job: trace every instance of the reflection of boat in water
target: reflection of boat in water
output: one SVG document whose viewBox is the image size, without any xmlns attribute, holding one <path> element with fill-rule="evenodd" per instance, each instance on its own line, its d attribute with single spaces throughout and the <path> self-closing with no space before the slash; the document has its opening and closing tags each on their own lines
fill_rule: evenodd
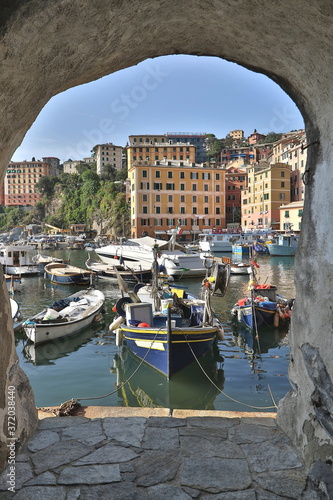
<svg viewBox="0 0 333 500">
<path fill-rule="evenodd" d="M 218 364 L 218 348 L 216 344 L 206 355 L 200 358 L 200 364 L 204 370 L 196 363 L 189 366 L 178 373 L 170 380 L 152 368 L 135 357 L 127 347 L 123 347 L 120 355 L 115 355 L 113 372 L 117 374 L 118 395 L 123 399 L 123 406 L 132 407 L 161 407 L 173 409 L 214 409 L 214 401 L 217 395 L 223 390 L 224 382 L 224 371 Z M 214 382 L 215 387 L 204 373 Z M 130 376 L 137 370 L 133 377 Z"/>
<path fill-rule="evenodd" d="M 59 358 L 65 357 L 78 350 L 90 340 L 94 335 L 94 331 L 100 330 L 100 324 L 95 326 L 91 326 L 83 332 L 71 337 L 67 336 L 52 340 L 44 344 L 35 345 L 37 344 L 26 343 L 23 349 L 23 354 L 27 360 L 36 365 L 49 365 L 54 364 L 54 361 Z"/>
<path fill-rule="evenodd" d="M 252 331 L 247 328 L 233 328 L 233 339 L 234 343 L 244 350 L 245 354 L 250 355 L 259 355 L 270 352 L 269 350 L 280 346 L 281 341 L 287 336 L 289 329 L 287 328 L 282 329 L 276 328 L 265 328 L 261 330 L 259 336 L 258 336 Z"/>
</svg>

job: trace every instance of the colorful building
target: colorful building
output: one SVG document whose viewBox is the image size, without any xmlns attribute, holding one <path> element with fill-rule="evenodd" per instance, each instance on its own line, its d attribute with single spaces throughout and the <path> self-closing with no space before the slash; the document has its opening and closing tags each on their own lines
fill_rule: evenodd
<svg viewBox="0 0 333 500">
<path fill-rule="evenodd" d="M 290 165 L 291 173 L 291 201 L 299 201 L 304 200 L 304 186 L 302 181 L 302 177 L 305 171 L 307 156 L 306 144 L 307 144 L 305 131 L 302 129 L 295 132 L 291 132 L 283 134 L 280 140 L 274 143 L 271 155 L 268 160 L 273 163 L 285 163 Z"/>
<path fill-rule="evenodd" d="M 247 168 L 248 178 L 248 187 L 242 193 L 242 227 L 252 229 L 265 228 L 280 229 L 280 206 L 290 202 L 290 174 L 291 170 L 290 166 L 284 163 L 277 163 L 270 165 L 266 164 L 254 165 Z"/>
<path fill-rule="evenodd" d="M 225 228 L 225 171 L 219 168 L 206 167 L 187 160 L 156 160 L 155 163 L 141 160 L 134 160 L 132 155 L 128 173 L 130 184 L 131 230 L 131 237 L 140 237 L 144 235 L 163 237 L 167 239 L 166 232 L 177 227 L 182 227 L 182 239 L 192 240 L 194 235 L 196 235 L 204 229 L 209 229 L 215 226 Z M 129 151 L 133 153 L 131 146 Z"/>
<path fill-rule="evenodd" d="M 11 162 L 8 166 L 4 180 L 3 186 L 4 198 L 4 206 L 33 206 L 42 199 L 42 195 L 38 190 L 36 185 L 43 176 L 49 176 L 52 168 L 49 163 L 38 161 L 25 162 Z"/>
<path fill-rule="evenodd" d="M 299 232 L 302 228 L 302 224 L 303 208 L 304 203 L 301 199 L 301 201 L 295 201 L 288 204 L 281 205 L 279 209 L 280 209 L 280 230 L 290 230 L 295 232 Z"/>
</svg>

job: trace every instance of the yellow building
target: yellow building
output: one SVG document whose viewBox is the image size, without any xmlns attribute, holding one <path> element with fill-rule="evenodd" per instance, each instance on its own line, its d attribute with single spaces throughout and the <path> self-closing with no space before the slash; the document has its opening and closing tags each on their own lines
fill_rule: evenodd
<svg viewBox="0 0 333 500">
<path fill-rule="evenodd" d="M 274 229 L 280 229 L 280 209 L 281 204 L 290 203 L 290 173 L 291 169 L 289 165 L 283 163 L 279 163 L 270 165 L 262 164 L 248 167 L 248 188 L 243 191 L 241 199 L 242 227 L 252 229 L 272 227 Z"/>
<path fill-rule="evenodd" d="M 291 230 L 295 232 L 299 232 L 301 230 L 302 224 L 303 209 L 304 201 L 296 201 L 298 202 L 293 202 L 286 204 L 280 206 L 280 230 Z"/>
<path fill-rule="evenodd" d="M 165 136 L 129 136 L 130 144 L 127 148 L 127 161 L 128 169 L 134 164 L 152 165 L 157 161 L 169 160 L 180 161 L 195 162 L 196 148 L 195 146 L 189 143 L 174 143 L 170 140 L 169 142 Z"/>
<path fill-rule="evenodd" d="M 129 168 L 128 175 L 130 182 L 131 221 L 131 237 L 139 237 L 145 235 L 162 237 L 169 230 L 180 226 L 183 232 L 182 239 L 192 240 L 192 235 L 198 233 L 205 229 L 210 229 L 214 226 L 225 228 L 225 172 L 221 169 L 208 167 L 185 160 L 157 160 L 153 163 L 146 160 L 134 161 L 132 157 L 132 162 Z"/>
</svg>

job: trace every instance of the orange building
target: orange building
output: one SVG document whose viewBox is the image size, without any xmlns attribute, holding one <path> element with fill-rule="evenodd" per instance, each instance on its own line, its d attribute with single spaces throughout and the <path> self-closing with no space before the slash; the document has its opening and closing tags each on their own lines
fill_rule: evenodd
<svg viewBox="0 0 333 500">
<path fill-rule="evenodd" d="M 33 206 L 42 199 L 41 193 L 37 190 L 36 185 L 39 181 L 41 177 L 50 175 L 51 165 L 48 163 L 37 161 L 26 162 L 11 162 L 7 169 L 3 185 L 4 193 L 4 206 L 23 206 L 28 205 Z"/>
<path fill-rule="evenodd" d="M 214 226 L 225 228 L 225 170 L 209 167 L 189 161 L 179 159 L 182 152 L 178 149 L 178 160 L 163 159 L 152 162 L 147 159 L 140 159 L 134 160 L 133 156 L 140 154 L 129 147 L 130 162 L 128 173 L 130 185 L 131 219 L 131 237 L 140 237 L 144 235 L 163 237 L 169 230 L 178 226 L 182 228 L 182 239 L 190 240 L 203 229 L 208 229 Z M 191 158 L 192 150 L 190 145 L 189 155 Z M 169 145 L 173 148 L 185 147 Z M 153 154 L 159 152 L 153 150 Z"/>
</svg>

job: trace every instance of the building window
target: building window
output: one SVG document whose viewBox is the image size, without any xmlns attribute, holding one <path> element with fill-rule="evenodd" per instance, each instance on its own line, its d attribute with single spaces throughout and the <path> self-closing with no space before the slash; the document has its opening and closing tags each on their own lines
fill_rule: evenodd
<svg viewBox="0 0 333 500">
<path fill-rule="evenodd" d="M 180 185 L 180 189 L 181 191 L 185 191 L 185 184 L 181 183 Z"/>
<path fill-rule="evenodd" d="M 289 218 L 289 211 L 285 211 L 284 217 L 287 218 Z"/>
<path fill-rule="evenodd" d="M 193 196 L 192 197 L 192 202 L 195 203 L 197 202 L 197 196 L 195 195 Z"/>
<path fill-rule="evenodd" d="M 166 186 L 166 190 L 174 190 L 174 184 L 172 183 L 167 183 Z"/>
<path fill-rule="evenodd" d="M 197 214 L 197 207 L 192 207 L 192 214 L 195 214 L 193 215 Z"/>
<path fill-rule="evenodd" d="M 197 172 L 191 172 L 190 175 L 190 179 L 195 180 L 197 180 L 199 176 Z"/>
<path fill-rule="evenodd" d="M 192 184 L 192 191 L 196 191 L 197 189 L 197 188 L 196 184 Z"/>
<path fill-rule="evenodd" d="M 216 184 L 215 189 L 218 193 L 220 191 L 220 187 L 221 186 L 217 185 Z"/>
<path fill-rule="evenodd" d="M 301 210 L 298 210 L 298 216 L 301 217 L 303 216 L 303 209 L 299 209 Z"/>
<path fill-rule="evenodd" d="M 180 201 L 181 203 L 185 203 L 185 196 L 183 195 L 180 196 Z"/>
<path fill-rule="evenodd" d="M 180 174 L 180 179 L 185 179 L 185 172 L 181 171 Z"/>
<path fill-rule="evenodd" d="M 204 184 L 204 191 L 208 191 L 209 190 L 209 186 L 206 184 Z"/>
<path fill-rule="evenodd" d="M 269 198 L 269 193 L 264 193 L 264 200 L 268 200 Z"/>
<path fill-rule="evenodd" d="M 168 195 L 168 202 L 173 202 L 173 195 Z"/>
<path fill-rule="evenodd" d="M 281 188 L 284 188 L 285 186 L 285 182 L 283 182 L 285 181 L 281 182 Z"/>
<path fill-rule="evenodd" d="M 160 174 L 162 173 L 159 171 L 155 171 L 155 176 L 156 178 L 160 178 L 162 176 Z"/>
<path fill-rule="evenodd" d="M 155 195 L 155 200 L 156 202 L 160 202 L 160 195 Z"/>
<path fill-rule="evenodd" d="M 162 183 L 154 183 L 154 190 L 162 190 Z"/>
<path fill-rule="evenodd" d="M 283 171 L 281 171 L 281 177 L 285 177 L 285 172 Z"/>
<path fill-rule="evenodd" d="M 220 180 L 220 175 L 221 174 L 217 173 L 215 175 L 215 180 Z"/>
<path fill-rule="evenodd" d="M 148 197 L 147 194 L 143 194 L 142 196 L 142 200 L 143 202 L 147 202 L 148 201 Z"/>
<path fill-rule="evenodd" d="M 173 219 L 167 219 L 167 225 L 170 226 L 174 226 L 175 224 L 175 220 Z"/>
<path fill-rule="evenodd" d="M 173 212 L 173 207 L 168 207 L 167 211 L 168 211 L 169 214 L 172 214 Z"/>
<path fill-rule="evenodd" d="M 284 200 L 285 198 L 285 193 L 280 193 L 280 198 L 279 196 L 280 200 Z"/>
<path fill-rule="evenodd" d="M 148 207 L 147 206 L 143 206 L 143 214 L 147 214 L 148 212 Z"/>
<path fill-rule="evenodd" d="M 154 222 L 154 226 L 162 226 L 162 219 L 155 219 Z"/>
<path fill-rule="evenodd" d="M 168 178 L 168 179 L 172 179 L 173 175 L 173 172 L 172 171 L 168 171 L 168 176 L 167 174 Z"/>
<path fill-rule="evenodd" d="M 220 214 L 220 207 L 216 207 L 215 213 L 218 214 Z"/>
<path fill-rule="evenodd" d="M 216 203 L 220 203 L 220 196 L 216 196 L 215 201 Z"/>
<path fill-rule="evenodd" d="M 156 214 L 160 214 L 161 213 L 160 209 L 161 210 L 159 206 L 156 206 L 155 208 L 155 212 Z"/>
<path fill-rule="evenodd" d="M 206 207 L 204 209 L 204 214 L 207 214 L 205 215 L 209 214 L 209 209 L 210 208 Z"/>
<path fill-rule="evenodd" d="M 185 208 L 186 207 L 180 207 L 180 212 L 181 214 L 185 214 L 186 213 Z"/>
</svg>

